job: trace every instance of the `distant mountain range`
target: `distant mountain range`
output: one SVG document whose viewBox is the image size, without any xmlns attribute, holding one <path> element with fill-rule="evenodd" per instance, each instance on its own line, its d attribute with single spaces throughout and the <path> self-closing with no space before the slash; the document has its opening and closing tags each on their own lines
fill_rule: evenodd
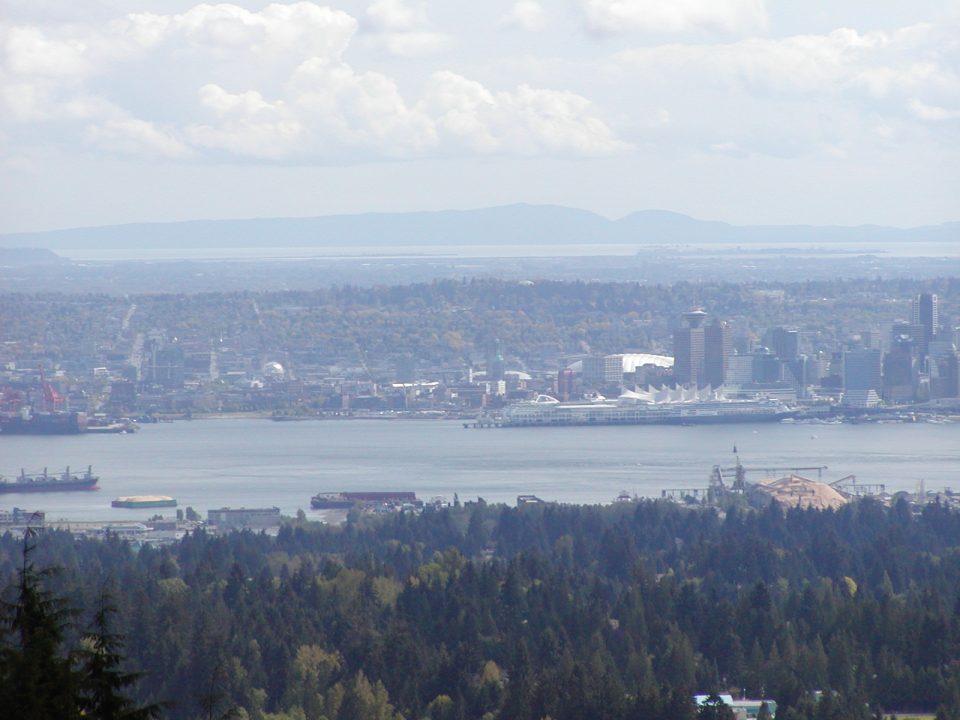
<svg viewBox="0 0 960 720">
<path fill-rule="evenodd" d="M 476 210 L 338 215 L 303 218 L 280 218 L 233 220 L 205 220 L 165 223 L 143 223 L 0 235 L 0 248 L 44 248 L 69 255 L 70 250 L 176 248 L 230 248 L 339 246 L 430 246 L 582 244 L 630 244 L 645 245 L 727 243 L 763 243 L 906 242 L 960 242 L 960 222 L 906 229 L 869 225 L 855 227 L 790 225 L 740 226 L 714 221 L 703 221 L 673 212 L 650 210 L 636 212 L 614 221 L 588 211 L 558 206 L 518 204 Z"/>
</svg>

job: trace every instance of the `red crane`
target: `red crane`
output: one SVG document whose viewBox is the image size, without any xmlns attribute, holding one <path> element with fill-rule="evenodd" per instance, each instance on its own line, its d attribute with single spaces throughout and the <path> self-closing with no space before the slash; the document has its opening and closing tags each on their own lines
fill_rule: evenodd
<svg viewBox="0 0 960 720">
<path fill-rule="evenodd" d="M 42 387 L 44 405 L 47 410 L 54 410 L 60 408 L 63 403 L 63 398 L 46 380 L 42 368 L 40 369 L 40 379 Z"/>
</svg>

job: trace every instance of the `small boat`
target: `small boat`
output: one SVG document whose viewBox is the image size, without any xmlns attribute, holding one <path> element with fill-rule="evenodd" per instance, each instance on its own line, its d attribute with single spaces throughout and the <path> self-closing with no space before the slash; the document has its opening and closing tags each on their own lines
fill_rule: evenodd
<svg viewBox="0 0 960 720">
<path fill-rule="evenodd" d="M 123 418 L 114 420 L 109 420 L 98 418 L 93 418 L 88 420 L 86 428 L 86 432 L 92 434 L 123 434 L 136 432 L 139 429 L 136 423 L 127 418 Z"/>
</svg>

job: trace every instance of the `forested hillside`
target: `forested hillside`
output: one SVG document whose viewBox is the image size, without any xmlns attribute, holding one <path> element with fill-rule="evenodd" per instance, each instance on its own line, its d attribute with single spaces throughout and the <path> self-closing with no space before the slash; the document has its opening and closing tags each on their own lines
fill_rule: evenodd
<svg viewBox="0 0 960 720">
<path fill-rule="evenodd" d="M 38 582 L 80 614 L 67 618 L 60 652 L 77 646 L 79 634 L 89 627 L 105 587 L 112 587 L 118 610 L 111 623 L 126 640 L 124 667 L 145 673 L 129 691 L 139 703 L 164 701 L 161 716 L 172 720 L 234 716 L 273 720 L 288 718 L 510 718 L 696 718 L 692 692 L 731 691 L 778 701 L 777 718 L 866 718 L 897 710 L 936 712 L 943 718 L 960 718 L 960 515 L 934 504 L 915 515 L 904 502 L 891 509 L 864 500 L 837 511 L 699 511 L 653 501 L 610 507 L 542 506 L 517 509 L 474 503 L 420 516 L 356 517 L 340 528 L 299 521 L 284 527 L 277 539 L 245 532 L 216 538 L 199 532 L 172 548 L 133 550 L 121 541 L 78 541 L 66 533 L 48 532 L 40 537 L 31 558 L 37 567 L 59 566 L 63 571 Z M 22 561 L 23 540 L 8 535 L 0 540 L 0 574 L 8 587 L 6 629 L 17 606 L 17 573 Z M 19 635 L 5 635 L 1 687 L 8 686 Z"/>
</svg>

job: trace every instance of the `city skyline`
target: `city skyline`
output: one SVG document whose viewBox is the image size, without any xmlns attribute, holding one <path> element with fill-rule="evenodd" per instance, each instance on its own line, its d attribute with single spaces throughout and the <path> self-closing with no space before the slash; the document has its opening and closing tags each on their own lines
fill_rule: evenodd
<svg viewBox="0 0 960 720">
<path fill-rule="evenodd" d="M 640 209 L 663 209 L 738 224 L 931 225 L 955 219 L 960 95 L 956 40 L 960 9 L 955 2 L 922 2 L 892 7 L 863 2 L 795 8 L 756 0 L 674 3 L 669 13 L 646 0 L 586 0 L 558 6 L 526 0 L 473 4 L 395 0 L 201 5 L 191 2 L 20 3 L 6 0 L 3 11 L 0 117 L 0 186 L 5 196 L 0 232 L 203 218 L 273 217 L 469 208 L 524 202 L 582 207 L 612 219 Z"/>
</svg>

